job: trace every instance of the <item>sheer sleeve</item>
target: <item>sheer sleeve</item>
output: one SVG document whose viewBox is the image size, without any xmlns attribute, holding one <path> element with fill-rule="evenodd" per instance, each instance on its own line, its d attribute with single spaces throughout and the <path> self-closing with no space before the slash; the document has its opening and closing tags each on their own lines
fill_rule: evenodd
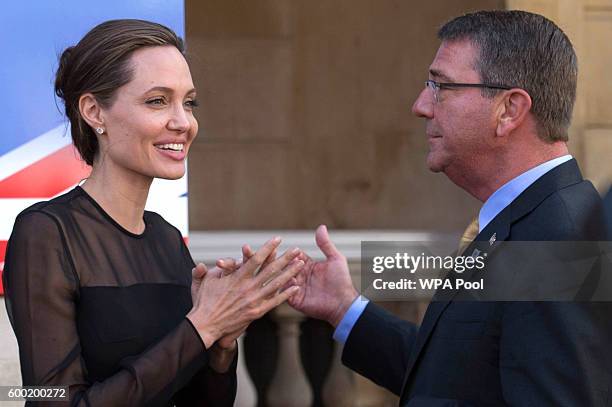
<svg viewBox="0 0 612 407">
<path fill-rule="evenodd" d="M 66 247 L 60 224 L 52 215 L 39 211 L 28 211 L 17 218 L 8 246 L 4 274 L 7 311 L 18 341 L 23 385 L 69 386 L 70 406 L 110 406 L 165 405 L 171 401 L 173 395 L 187 384 L 199 372 L 206 368 L 208 356 L 202 341 L 189 321 L 185 319 L 164 337 L 141 354 L 124 358 L 117 373 L 100 382 L 90 383 L 87 379 L 87 368 L 81 355 L 81 349 L 76 321 L 79 296 L 78 276 Z"/>
<path fill-rule="evenodd" d="M 226 373 L 218 373 L 208 366 L 204 367 L 196 374 L 188 385 L 176 395 L 174 399 L 177 407 L 189 407 L 194 405 L 228 407 L 233 406 L 237 390 L 237 383 L 236 372 L 238 356 L 236 352 L 233 362 Z"/>
<path fill-rule="evenodd" d="M 238 355 L 237 351 L 231 364 L 226 373 L 219 373 L 213 370 L 208 364 L 202 368 L 192 379 L 187 386 L 178 393 L 174 398 L 177 407 L 187 407 L 195 405 L 227 407 L 233 407 L 237 390 L 237 379 L 236 372 Z M 183 256 L 188 263 L 190 269 L 195 267 L 195 263 L 185 243 L 179 230 L 175 229 L 182 243 L 181 248 Z"/>
</svg>

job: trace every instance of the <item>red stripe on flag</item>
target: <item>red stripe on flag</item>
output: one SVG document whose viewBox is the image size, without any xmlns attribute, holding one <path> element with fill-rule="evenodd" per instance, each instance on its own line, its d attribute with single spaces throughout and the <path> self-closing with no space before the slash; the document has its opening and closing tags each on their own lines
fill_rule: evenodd
<svg viewBox="0 0 612 407">
<path fill-rule="evenodd" d="M 0 265 L 1 263 L 0 270 L 0 295 L 3 295 L 4 293 L 2 281 L 3 264 L 4 264 L 7 241 L 4 241 L 0 240 Z"/>
<path fill-rule="evenodd" d="M 50 198 L 76 184 L 90 173 L 91 168 L 77 158 L 78 154 L 72 145 L 68 145 L 18 172 L 0 181 L 0 198 Z"/>
</svg>

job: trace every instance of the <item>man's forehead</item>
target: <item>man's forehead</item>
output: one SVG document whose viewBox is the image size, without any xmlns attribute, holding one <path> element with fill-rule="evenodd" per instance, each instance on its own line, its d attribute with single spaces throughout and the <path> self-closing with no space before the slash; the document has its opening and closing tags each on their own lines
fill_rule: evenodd
<svg viewBox="0 0 612 407">
<path fill-rule="evenodd" d="M 464 80 L 477 80 L 479 76 L 475 69 L 475 62 L 477 55 L 477 48 L 468 40 L 454 40 L 450 41 L 443 41 L 438 50 L 429 68 L 429 74 L 433 79 L 437 79 L 441 81 L 454 81 L 461 77 Z"/>
</svg>

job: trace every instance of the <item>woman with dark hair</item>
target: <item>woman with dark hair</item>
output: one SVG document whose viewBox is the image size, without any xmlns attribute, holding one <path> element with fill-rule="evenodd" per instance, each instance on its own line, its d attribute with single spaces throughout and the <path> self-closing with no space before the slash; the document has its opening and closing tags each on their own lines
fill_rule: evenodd
<svg viewBox="0 0 612 407">
<path fill-rule="evenodd" d="M 55 91 L 64 102 L 74 144 L 92 170 L 84 184 L 57 198 L 31 206 L 18 216 L 8 244 L 4 275 L 7 310 L 19 344 L 23 386 L 68 386 L 71 405 L 115 406 L 164 405 L 233 405 L 236 389 L 236 339 L 249 323 L 298 292 L 290 281 L 303 265 L 296 248 L 274 258 L 280 239 L 272 239 L 254 254 L 246 246 L 244 263 L 230 267 L 225 275 L 219 267 L 209 271 L 202 265 L 195 266 L 179 231 L 157 214 L 143 210 L 153 178 L 178 179 L 184 175 L 186 155 L 199 127 L 193 113 L 197 97 L 180 37 L 162 25 L 139 20 L 112 20 L 96 26 L 76 45 L 63 52 L 55 80 Z"/>
</svg>

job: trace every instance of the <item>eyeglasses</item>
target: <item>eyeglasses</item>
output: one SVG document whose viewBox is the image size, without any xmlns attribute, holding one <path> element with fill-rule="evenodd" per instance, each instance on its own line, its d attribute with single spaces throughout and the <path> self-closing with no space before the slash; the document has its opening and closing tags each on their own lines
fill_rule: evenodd
<svg viewBox="0 0 612 407">
<path fill-rule="evenodd" d="M 432 90 L 435 102 L 440 102 L 439 93 L 440 89 L 467 88 L 485 88 L 490 89 L 509 90 L 515 88 L 515 87 L 503 85 L 485 84 L 455 83 L 443 83 L 437 82 L 433 80 L 426 80 L 425 83 L 426 87 Z"/>
</svg>

